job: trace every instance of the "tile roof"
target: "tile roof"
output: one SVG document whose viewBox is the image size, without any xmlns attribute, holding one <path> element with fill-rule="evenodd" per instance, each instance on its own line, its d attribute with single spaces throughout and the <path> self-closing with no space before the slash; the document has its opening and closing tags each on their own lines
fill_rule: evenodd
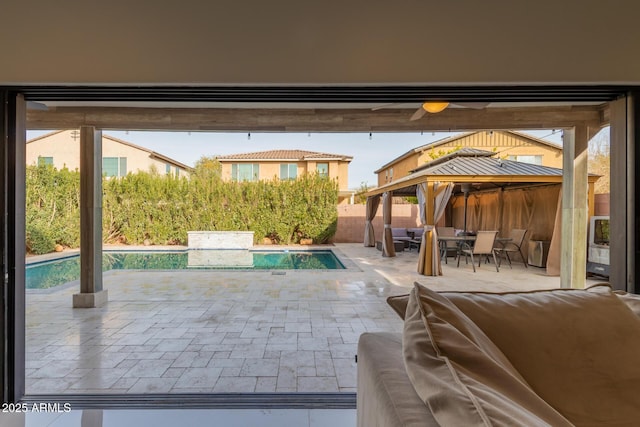
<svg viewBox="0 0 640 427">
<path fill-rule="evenodd" d="M 217 156 L 217 160 L 275 160 L 295 160 L 300 161 L 321 159 L 326 160 L 334 160 L 351 161 L 354 157 L 344 155 L 316 152 L 301 150 L 270 150 L 266 151 L 235 154 Z"/>
</svg>

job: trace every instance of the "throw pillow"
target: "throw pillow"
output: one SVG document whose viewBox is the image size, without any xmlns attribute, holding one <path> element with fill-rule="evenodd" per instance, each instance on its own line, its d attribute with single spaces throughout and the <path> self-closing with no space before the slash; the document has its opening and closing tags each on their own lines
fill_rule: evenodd
<svg viewBox="0 0 640 427">
<path fill-rule="evenodd" d="M 409 294 L 405 294 L 403 295 L 391 296 L 387 298 L 387 302 L 390 307 L 400 316 L 400 318 L 404 320 L 407 306 L 409 298 Z"/>
<path fill-rule="evenodd" d="M 403 336 L 403 352 L 407 373 L 417 393 L 429 408 L 440 425 L 470 426 L 479 425 L 532 426 L 536 425 L 569 426 L 569 422 L 550 406 L 535 394 L 503 354 L 474 323 L 446 298 L 416 283 L 409 297 L 406 313 Z"/>
</svg>

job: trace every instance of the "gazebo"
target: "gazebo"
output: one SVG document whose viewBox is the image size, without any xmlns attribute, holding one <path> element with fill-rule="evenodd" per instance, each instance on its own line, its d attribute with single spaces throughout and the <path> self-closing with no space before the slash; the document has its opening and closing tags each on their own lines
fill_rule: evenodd
<svg viewBox="0 0 640 427">
<path fill-rule="evenodd" d="M 383 201 L 384 235 L 382 239 L 382 256 L 395 256 L 391 232 L 392 212 L 392 196 L 417 196 L 420 207 L 420 221 L 425 228 L 418 264 L 418 272 L 425 275 L 442 275 L 438 253 L 435 225 L 446 223 L 460 229 L 491 229 L 506 233 L 512 228 L 525 228 L 534 229 L 536 238 L 542 240 L 552 240 L 547 264 L 548 274 L 559 275 L 560 255 L 560 196 L 563 173 L 561 169 L 501 159 L 493 152 L 469 148 L 465 148 L 435 160 L 415 169 L 407 176 L 367 192 L 367 222 L 365 230 L 365 246 L 373 246 L 375 242 L 374 233 L 371 221 L 375 215 L 381 196 Z M 588 175 L 588 216 L 594 215 L 594 184 L 600 176 Z"/>
</svg>

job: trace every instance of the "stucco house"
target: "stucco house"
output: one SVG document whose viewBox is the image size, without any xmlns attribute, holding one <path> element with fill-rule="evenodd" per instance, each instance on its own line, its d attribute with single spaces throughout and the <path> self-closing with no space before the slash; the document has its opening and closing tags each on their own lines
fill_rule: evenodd
<svg viewBox="0 0 640 427">
<path fill-rule="evenodd" d="M 189 176 L 190 167 L 171 158 L 151 150 L 111 136 L 103 134 L 102 139 L 102 173 L 108 177 L 124 176 L 131 172 L 156 170 L 159 174 L 170 174 L 178 176 Z M 50 164 L 59 169 L 65 167 L 71 170 L 79 169 L 80 163 L 80 139 L 78 130 L 58 130 L 27 141 L 26 148 L 26 165 Z"/>
<path fill-rule="evenodd" d="M 562 147 L 558 145 L 545 141 L 523 133 L 504 130 L 484 131 L 470 132 L 446 138 L 414 148 L 387 163 L 374 172 L 378 175 L 378 187 L 408 175 L 414 170 L 436 158 L 455 150 L 463 148 L 472 148 L 495 152 L 501 158 L 555 168 L 562 168 Z"/>
<path fill-rule="evenodd" d="M 337 180 L 339 191 L 339 204 L 346 204 L 351 203 L 354 192 L 348 189 L 348 167 L 353 157 L 345 155 L 316 152 L 301 150 L 270 150 L 266 151 L 226 155 L 216 157 L 222 166 L 222 179 L 230 181 L 251 181 L 277 179 L 281 180 L 294 179 L 306 173 L 317 173 Z"/>
</svg>

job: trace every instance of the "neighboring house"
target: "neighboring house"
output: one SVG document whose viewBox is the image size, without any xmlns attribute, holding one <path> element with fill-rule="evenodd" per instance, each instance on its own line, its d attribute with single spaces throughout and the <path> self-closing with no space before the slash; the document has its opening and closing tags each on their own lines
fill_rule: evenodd
<svg viewBox="0 0 640 427">
<path fill-rule="evenodd" d="M 102 162 L 103 174 L 108 177 L 123 176 L 131 172 L 150 171 L 154 168 L 159 174 L 170 174 L 178 176 L 187 176 L 192 169 L 188 166 L 161 154 L 143 147 L 103 134 L 102 139 Z M 80 163 L 80 139 L 78 130 L 59 130 L 27 141 L 26 150 L 26 165 L 50 164 L 59 169 L 65 167 L 71 170 L 79 169 Z"/>
<path fill-rule="evenodd" d="M 271 150 L 265 151 L 218 156 L 217 160 L 222 164 L 222 176 L 223 180 L 246 181 L 251 181 L 277 179 L 283 180 L 290 179 L 295 179 L 299 176 L 306 173 L 316 173 L 333 179 L 337 179 L 339 191 L 339 204 L 352 203 L 354 191 L 348 190 L 348 167 L 353 157 L 344 155 L 315 152 L 300 150 Z"/>
<path fill-rule="evenodd" d="M 504 159 L 550 167 L 562 168 L 562 147 L 558 145 L 519 132 L 498 130 L 499 131 L 482 131 L 472 132 L 450 137 L 417 147 L 392 160 L 374 172 L 378 175 L 378 187 L 408 175 L 412 171 L 433 160 L 454 150 L 465 148 L 472 148 L 495 152 L 497 156 Z"/>
</svg>

